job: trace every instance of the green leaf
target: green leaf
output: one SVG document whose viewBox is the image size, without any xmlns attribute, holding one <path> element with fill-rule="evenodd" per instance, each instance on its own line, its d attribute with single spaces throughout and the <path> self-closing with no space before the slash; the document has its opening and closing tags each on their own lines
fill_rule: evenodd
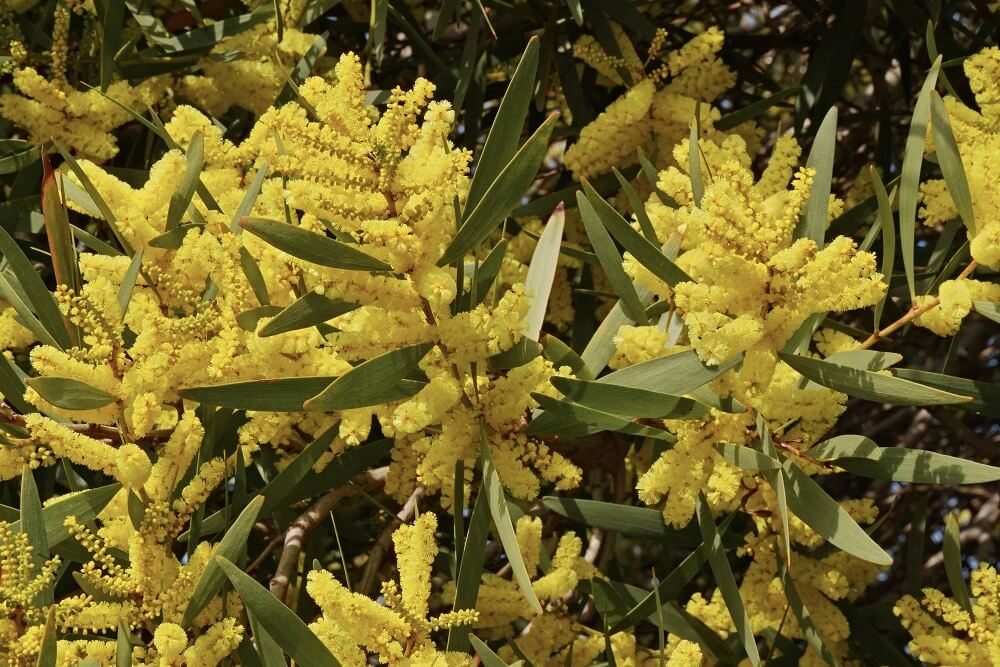
<svg viewBox="0 0 1000 667">
<path fill-rule="evenodd" d="M 932 90 L 930 107 L 935 153 L 950 195 L 962 220 L 966 227 L 970 238 L 976 234 L 977 228 L 974 215 L 973 205 L 965 170 L 944 103 L 936 92 Z"/>
<path fill-rule="evenodd" d="M 893 374 L 899 378 L 919 383 L 945 391 L 972 397 L 971 401 L 955 404 L 957 408 L 980 413 L 995 417 L 1000 417 L 1000 385 L 996 384 L 972 380 L 926 371 L 911 369 L 893 369 Z"/>
<path fill-rule="evenodd" d="M 799 92 L 801 87 L 797 85 L 785 88 L 768 96 L 751 103 L 742 108 L 724 115 L 714 123 L 715 130 L 728 131 L 745 122 L 755 119 L 787 98 Z"/>
<path fill-rule="evenodd" d="M 640 196 L 628 180 L 618 169 L 613 167 L 612 171 L 628 201 L 630 207 L 634 213 L 643 235 L 649 242 L 655 246 L 660 244 L 644 204 Z"/>
<path fill-rule="evenodd" d="M 204 229 L 205 225 L 201 223 L 181 223 L 165 232 L 160 234 L 149 240 L 148 245 L 156 248 L 167 249 L 179 249 L 183 243 L 187 233 L 195 229 Z"/>
<path fill-rule="evenodd" d="M 21 481 L 20 506 L 20 531 L 26 534 L 29 543 L 32 547 L 31 558 L 37 572 L 41 569 L 50 554 L 42 505 L 34 478 L 33 472 L 29 466 L 22 468 Z M 43 607 L 53 604 L 54 594 L 53 586 L 48 586 L 41 591 L 35 599 L 35 604 Z"/>
<path fill-rule="evenodd" d="M 943 546 L 944 561 L 947 578 L 954 598 L 965 611 L 971 614 L 973 610 L 969 592 L 964 581 L 962 563 L 960 534 L 958 521 L 953 511 L 946 516 Z"/>
<path fill-rule="evenodd" d="M 298 61 L 279 92 L 273 104 L 277 107 L 294 100 L 298 97 L 298 86 L 305 82 L 312 72 L 317 62 L 327 49 L 327 32 L 323 34 L 316 36 L 313 43 L 299 61 Z"/>
<path fill-rule="evenodd" d="M 594 380 L 594 374 L 586 365 L 582 358 L 562 340 L 555 336 L 545 336 L 542 341 L 542 354 L 547 359 L 557 368 L 568 366 L 576 377 L 583 380 Z"/>
<path fill-rule="evenodd" d="M 547 496 L 542 499 L 543 506 L 555 513 L 587 526 L 616 532 L 624 536 L 647 540 L 688 545 L 693 543 L 684 536 L 683 531 L 671 527 L 665 524 L 662 513 L 658 510 L 642 507 L 635 507 L 607 502 L 551 496 Z"/>
<path fill-rule="evenodd" d="M 469 296 L 469 309 L 483 302 L 489 293 L 491 287 L 494 283 L 502 265 L 508 244 L 507 239 L 501 239 L 483 261 L 479 263 L 473 275 L 473 288 L 475 292 Z"/>
<path fill-rule="evenodd" d="M 816 482 L 793 463 L 786 459 L 783 465 L 786 477 L 788 505 L 792 512 L 830 543 L 842 550 L 866 561 L 883 566 L 891 565 L 892 558 L 874 542 L 871 538 L 838 503 L 831 498 Z"/>
<path fill-rule="evenodd" d="M 549 298 L 559 258 L 559 251 L 562 240 L 565 216 L 564 206 L 560 203 L 551 215 L 533 252 L 524 283 L 526 292 L 531 296 L 531 304 L 525 317 L 526 325 L 524 335 L 527 339 L 535 341 L 539 340 Z"/>
<path fill-rule="evenodd" d="M 117 299 L 123 321 L 127 313 L 138 277 L 142 267 L 143 251 L 139 250 L 134 254 L 124 275 L 120 286 L 117 292 Z"/>
<path fill-rule="evenodd" d="M 523 366 L 535 358 L 541 355 L 542 351 L 542 345 L 527 337 L 522 337 L 514 346 L 503 352 L 494 355 L 488 358 L 488 367 L 492 370 L 506 370 Z"/>
<path fill-rule="evenodd" d="M 851 368 L 876 372 L 889 368 L 903 360 L 903 356 L 897 353 L 886 352 L 864 349 L 862 350 L 852 350 L 835 353 L 826 358 L 825 361 L 831 363 Z"/>
<path fill-rule="evenodd" d="M 779 357 L 787 364 L 807 378 L 821 385 L 846 394 L 872 401 L 902 405 L 936 405 L 957 404 L 969 401 L 971 397 L 959 395 L 907 380 L 819 360 L 779 352 Z"/>
<path fill-rule="evenodd" d="M 243 230 L 239 222 L 245 217 L 249 216 L 258 197 L 264 181 L 266 177 L 269 165 L 265 159 L 257 171 L 238 208 L 231 221 L 230 228 L 233 233 L 238 234 Z"/>
<path fill-rule="evenodd" d="M 139 53 L 143 56 L 150 56 L 160 53 L 165 53 L 173 57 L 196 51 L 208 50 L 226 38 L 236 35 L 270 19 L 274 16 L 274 3 L 263 3 L 251 12 L 216 21 L 210 25 L 178 34 L 164 33 L 157 29 L 147 34 L 157 46 Z"/>
<path fill-rule="evenodd" d="M 420 361 L 433 345 L 425 343 L 397 349 L 365 361 L 336 379 L 320 393 L 305 402 L 305 410 L 328 412 L 377 405 L 413 396 L 413 383 L 406 383 L 405 378 L 417 369 Z"/>
<path fill-rule="evenodd" d="M 42 509 L 42 513 L 44 520 L 46 541 L 51 550 L 70 537 L 69 531 L 64 525 L 65 519 L 69 516 L 74 516 L 81 525 L 93 521 L 121 488 L 120 484 L 114 484 L 90 489 L 70 495 L 59 497 Z M 16 521 L 11 526 L 13 530 L 20 530 L 20 521 Z"/>
<path fill-rule="evenodd" d="M 132 663 L 132 648 L 130 640 L 128 626 L 120 622 L 118 627 L 118 631 L 116 644 L 115 663 L 115 667 L 131 667 Z"/>
<path fill-rule="evenodd" d="M 981 315 L 995 322 L 1000 323 L 1000 304 L 996 304 L 985 301 L 977 300 L 973 300 L 972 305 L 974 310 Z"/>
<path fill-rule="evenodd" d="M 89 211 L 97 210 L 90 215 L 101 218 L 106 222 L 113 235 L 126 254 L 131 256 L 134 252 L 131 246 L 119 230 L 116 216 L 88 176 L 69 151 L 53 139 L 55 145 L 75 176 L 76 176 L 90 200 L 89 202 L 80 202 L 76 197 L 71 198 Z M 76 185 L 66 178 L 63 182 L 64 192 L 67 198 L 70 198 L 70 186 Z M 111 98 L 105 95 L 107 99 Z"/>
<path fill-rule="evenodd" d="M 507 667 L 506 663 L 481 640 L 476 635 L 469 633 L 469 639 L 475 651 L 484 667 Z"/>
<path fill-rule="evenodd" d="M 581 354 L 581 358 L 593 373 L 600 373 L 605 367 L 615 352 L 616 348 L 615 339 L 621 326 L 633 323 L 624 310 L 622 301 L 618 301 L 600 323 Z M 633 286 L 644 309 L 653 301 L 653 294 L 638 282 L 633 282 Z"/>
<path fill-rule="evenodd" d="M 476 166 L 465 205 L 466 213 L 463 220 L 474 210 L 514 156 L 528 112 L 535 85 L 535 81 L 539 58 L 539 37 L 531 36 L 501 102 Z"/>
<path fill-rule="evenodd" d="M 817 444 L 808 451 L 812 457 L 833 462 L 839 467 L 855 474 L 876 479 L 928 484 L 979 484 L 1000 480 L 1000 468 L 931 451 L 892 447 L 881 447 L 867 437 L 856 435 L 841 435 Z"/>
<path fill-rule="evenodd" d="M 551 114 L 504 167 L 490 185 L 470 214 L 464 216 L 464 222 L 438 262 L 438 266 L 445 266 L 463 258 L 471 250 L 489 237 L 498 224 L 508 216 L 533 182 L 548 149 L 549 139 L 559 114 Z"/>
<path fill-rule="evenodd" d="M 174 229 L 181 221 L 192 201 L 204 164 L 204 140 L 202 135 L 199 131 L 194 133 L 186 151 L 186 171 L 180 182 L 177 190 L 172 194 L 169 204 L 165 226 L 166 231 Z"/>
<path fill-rule="evenodd" d="M 779 464 L 777 470 L 764 470 L 763 474 L 774 491 L 778 504 L 779 517 L 781 521 L 782 538 L 784 545 L 784 558 L 780 559 L 786 564 L 790 564 L 792 552 L 789 522 L 789 513 L 785 475 Z M 766 420 L 758 413 L 756 421 L 757 430 L 761 445 L 762 453 L 772 460 L 778 461 L 782 460 L 775 447 Z"/>
<path fill-rule="evenodd" d="M 915 104 L 905 147 L 900 179 L 899 211 L 900 241 L 905 272 L 911 300 L 915 297 L 914 260 L 914 240 L 916 216 L 919 194 L 918 190 L 931 104 L 930 98 L 935 86 L 942 59 L 938 56 L 931 67 Z"/>
<path fill-rule="evenodd" d="M 347 244 L 284 222 L 260 218 L 243 218 L 240 223 L 241 227 L 282 251 L 302 260 L 323 266 L 348 270 L 375 271 L 385 271 L 392 270 L 390 266 L 358 249 L 357 245 Z"/>
<path fill-rule="evenodd" d="M 785 562 L 779 559 L 778 563 L 779 577 L 782 583 L 788 603 L 799 624 L 803 635 L 808 645 L 832 667 L 839 667 L 839 662 L 835 655 L 828 649 L 809 611 L 804 604 L 796 588 Z"/>
<path fill-rule="evenodd" d="M 679 203 L 660 189 L 658 185 L 659 179 L 659 172 L 646 156 L 641 146 L 637 151 L 637 156 L 643 175 L 649 184 L 653 192 L 655 192 L 661 203 L 671 208 L 679 208 Z"/>
<path fill-rule="evenodd" d="M 8 278 L 0 272 L 0 295 L 18 310 L 18 314 L 43 342 L 64 350 L 70 346 L 70 340 L 64 319 L 54 299 L 34 266 L 4 227 L 0 225 L 0 252 L 6 260 L 10 269 L 23 291 L 24 296 L 27 300 L 26 304 L 19 298 Z M 32 321 L 37 322 L 37 326 L 32 326 Z"/>
<path fill-rule="evenodd" d="M 100 408 L 115 402 L 118 398 L 104 391 L 74 379 L 48 376 L 40 376 L 27 379 L 27 384 L 36 391 L 48 402 L 57 407 L 68 410 L 92 410 Z"/>
<path fill-rule="evenodd" d="M 809 238 L 816 242 L 818 249 L 823 247 L 826 227 L 831 187 L 837 128 L 837 108 L 832 105 L 823 120 L 816 134 L 807 159 L 807 167 L 815 170 L 812 187 L 809 198 L 797 225 L 794 235 L 795 238 Z"/>
<path fill-rule="evenodd" d="M 265 499 L 259 513 L 264 516 L 268 516 L 276 510 L 285 505 L 285 501 L 308 474 L 319 459 L 326 453 L 330 451 L 330 447 L 338 433 L 339 424 L 330 427 L 320 434 L 270 480 L 259 493 Z"/>
<path fill-rule="evenodd" d="M 660 248 L 655 246 L 634 228 L 584 180 L 584 189 L 590 202 L 606 228 L 625 249 L 632 254 L 635 259 L 658 278 L 674 288 L 678 283 L 693 281 L 688 275 L 663 254 Z"/>
<path fill-rule="evenodd" d="M 633 418 L 668 419 L 697 419 L 709 412 L 709 406 L 685 397 L 604 382 L 583 381 L 554 375 L 550 381 L 565 397 L 581 405 L 601 411 Z"/>
<path fill-rule="evenodd" d="M 664 578 L 660 580 L 656 587 L 626 613 L 608 632 L 615 633 L 626 629 L 645 619 L 663 607 L 657 601 L 662 598 L 671 599 L 679 597 L 682 593 L 684 588 L 699 572 L 707 559 L 705 546 L 699 546 L 692 552 Z"/>
<path fill-rule="evenodd" d="M 593 206 L 583 193 L 577 192 L 578 208 L 588 236 L 600 263 L 615 292 L 620 298 L 623 311 L 632 321 L 642 325 L 649 324 L 645 310 L 631 281 L 624 270 L 621 256 L 612 239 Z"/>
<path fill-rule="evenodd" d="M 485 424 L 481 423 L 480 434 L 480 450 L 482 470 L 482 485 L 480 493 L 485 494 L 496 531 L 512 569 L 514 578 L 532 610 L 539 614 L 542 613 L 542 608 L 535 594 L 521 554 L 502 485 L 486 439 Z"/>
<path fill-rule="evenodd" d="M 56 609 L 55 605 L 49 605 L 40 645 L 38 658 L 36 664 L 37 667 L 56 667 L 57 663 L 58 644 L 57 639 L 57 632 Z"/>
<path fill-rule="evenodd" d="M 736 355 L 716 366 L 709 366 L 703 363 L 693 349 L 682 352 L 660 357 L 615 371 L 598 379 L 597 382 L 660 392 L 680 396 L 689 393 L 742 363 L 742 355 Z"/>
<path fill-rule="evenodd" d="M 324 323 L 333 318 L 356 309 L 359 305 L 320 295 L 310 291 L 282 310 L 263 326 L 259 332 L 259 337 L 268 337 L 313 326 Z"/>
<path fill-rule="evenodd" d="M 41 159 L 41 147 L 22 140 L 5 139 L 0 144 L 0 175 L 16 173 Z"/>
<path fill-rule="evenodd" d="M 699 493 L 696 509 L 697 517 L 711 570 L 743 645 L 744 650 L 752 665 L 756 667 L 761 664 L 750 620 L 747 614 L 737 585 L 709 507 L 708 503 L 703 494 Z"/>
<path fill-rule="evenodd" d="M 233 562 L 240 560 L 245 552 L 250 533 L 265 501 L 265 496 L 256 496 L 244 509 L 220 541 L 213 547 L 212 554 L 213 558 L 208 561 L 196 584 L 184 613 L 182 625 L 186 627 L 192 623 L 195 618 L 211 601 L 220 591 L 225 580 L 225 576 L 219 566 L 220 557 Z"/>
<path fill-rule="evenodd" d="M 773 458 L 752 448 L 730 443 L 719 443 L 714 446 L 722 457 L 730 464 L 747 471 L 765 471 L 776 470 L 780 468 L 780 462 Z"/>
<path fill-rule="evenodd" d="M 477 496 L 470 520 L 457 572 L 455 599 L 452 610 L 475 609 L 485 562 L 485 553 L 489 535 L 490 513 L 488 494 L 481 492 Z M 464 651 L 468 649 L 470 634 L 467 628 L 454 627 L 449 630 L 447 646 L 448 651 Z"/>
<path fill-rule="evenodd" d="M 530 394 L 544 411 L 534 417 L 525 432 L 531 434 L 550 434 L 568 437 L 579 437 L 607 431 L 612 431 L 664 440 L 673 441 L 674 437 L 668 431 L 636 423 L 627 418 L 571 402 L 558 400 L 544 394 L 534 393 Z"/>
<path fill-rule="evenodd" d="M 298 616 L 252 578 L 227 559 L 217 555 L 214 559 L 230 581 L 249 611 L 286 654 L 303 667 L 339 667 L 340 663 Z"/>
<path fill-rule="evenodd" d="M 267 286 L 259 266 L 256 260 L 247 248 L 244 246 L 240 248 L 240 262 L 241 268 L 249 283 L 253 292 L 259 303 L 263 306 L 270 305 L 270 301 Z"/>
<path fill-rule="evenodd" d="M 694 117 L 690 126 L 689 141 L 689 159 L 688 168 L 694 205 L 700 207 L 704 195 L 705 185 L 703 176 L 700 143 L 700 103 L 696 103 Z"/>
<path fill-rule="evenodd" d="M 187 388 L 180 391 L 184 398 L 203 404 L 243 410 L 283 412 L 300 412 L 304 410 L 304 402 L 316 395 L 337 378 L 330 376 L 313 376 L 289 378 L 264 379 L 217 385 Z"/>
<path fill-rule="evenodd" d="M 892 199 L 887 194 L 881 179 L 873 166 L 869 174 L 878 204 L 878 214 L 882 232 L 883 244 L 882 262 L 880 270 L 887 283 L 891 280 L 896 249 L 896 237 L 892 206 Z M 881 318 L 889 292 L 888 288 L 885 293 L 874 306 L 874 328 L 877 332 L 880 328 Z"/>
</svg>

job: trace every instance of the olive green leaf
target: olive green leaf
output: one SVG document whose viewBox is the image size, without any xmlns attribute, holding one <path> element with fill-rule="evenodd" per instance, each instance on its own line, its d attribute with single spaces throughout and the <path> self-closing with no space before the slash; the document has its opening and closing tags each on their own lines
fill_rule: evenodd
<svg viewBox="0 0 1000 667">
<path fill-rule="evenodd" d="M 323 266 L 348 270 L 371 271 L 385 271 L 392 270 L 390 266 L 358 249 L 357 245 L 345 243 L 305 229 L 279 221 L 261 218 L 243 218 L 240 222 L 241 227 L 278 249 L 302 260 Z"/>
<path fill-rule="evenodd" d="M 318 394 L 304 403 L 305 409 L 311 411 L 331 411 L 370 406 L 408 398 L 414 394 L 414 381 L 407 382 L 406 377 L 418 369 L 419 362 L 432 346 L 431 344 L 417 344 L 388 352 L 365 361 L 336 379 Z"/>
</svg>

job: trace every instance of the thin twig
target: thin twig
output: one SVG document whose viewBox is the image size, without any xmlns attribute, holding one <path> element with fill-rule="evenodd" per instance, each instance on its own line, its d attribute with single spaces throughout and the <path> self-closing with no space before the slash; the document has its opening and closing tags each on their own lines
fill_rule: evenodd
<svg viewBox="0 0 1000 667">
<path fill-rule="evenodd" d="M 935 297 L 921 306 L 913 306 L 910 310 L 897 320 L 883 329 L 874 332 L 864 341 L 860 344 L 858 349 L 867 349 L 894 332 L 909 322 L 932 309 L 936 307 L 940 304 L 940 297 Z M 978 264 L 975 260 L 972 260 L 956 279 L 959 280 L 966 278 L 974 271 Z"/>
<path fill-rule="evenodd" d="M 402 508 L 385 528 L 373 546 L 366 564 L 358 590 L 362 595 L 367 595 L 371 588 L 380 568 L 385 555 L 388 551 L 392 541 L 392 535 L 395 530 L 411 519 L 415 512 L 418 500 L 423 494 L 423 486 L 418 486 L 408 499 Z"/>
<path fill-rule="evenodd" d="M 284 602 L 292 575 L 296 571 L 302 546 L 310 531 L 327 517 L 341 500 L 367 489 L 373 488 L 384 481 L 384 475 L 377 474 L 377 470 L 354 478 L 353 483 L 335 488 L 317 500 L 289 526 L 284 536 L 282 553 L 274 574 L 269 583 L 271 593 Z"/>
</svg>

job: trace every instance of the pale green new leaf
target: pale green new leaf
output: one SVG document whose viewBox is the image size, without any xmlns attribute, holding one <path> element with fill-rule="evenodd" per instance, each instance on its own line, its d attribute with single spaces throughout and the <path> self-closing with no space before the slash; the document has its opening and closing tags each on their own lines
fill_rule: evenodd
<svg viewBox="0 0 1000 667">
<path fill-rule="evenodd" d="M 482 470 L 482 487 L 480 492 L 486 494 L 495 529 L 511 566 L 514 578 L 532 610 L 539 614 L 543 613 L 542 608 L 535 594 L 521 554 L 502 485 L 486 439 L 485 424 L 481 424 L 480 443 L 480 450 Z"/>
<path fill-rule="evenodd" d="M 960 531 L 958 521 L 954 512 L 950 512 L 946 518 L 944 536 L 942 547 L 946 574 L 953 597 L 965 611 L 971 614 L 973 610 L 969 592 L 964 579 L 962 564 Z"/>
<path fill-rule="evenodd" d="M 565 215 L 564 205 L 560 203 L 549 218 L 534 250 L 524 283 L 525 291 L 531 296 L 531 304 L 525 318 L 526 325 L 524 335 L 528 340 L 539 341 L 540 335 L 559 258 L 560 246 L 562 241 Z"/>
</svg>

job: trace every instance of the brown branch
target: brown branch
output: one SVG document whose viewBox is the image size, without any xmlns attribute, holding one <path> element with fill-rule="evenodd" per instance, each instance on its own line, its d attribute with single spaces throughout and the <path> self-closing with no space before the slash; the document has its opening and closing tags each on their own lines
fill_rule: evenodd
<svg viewBox="0 0 1000 667">
<path fill-rule="evenodd" d="M 367 595 L 373 584 L 383 560 L 391 545 L 393 532 L 412 518 L 415 513 L 418 500 L 423 496 L 423 486 L 418 486 L 408 499 L 402 508 L 393 519 L 385 528 L 373 546 L 364 570 L 358 591 L 363 595 Z"/>
<path fill-rule="evenodd" d="M 909 322 L 939 305 L 941 300 L 938 296 L 920 306 L 913 306 L 910 310 L 897 320 L 883 329 L 873 332 L 870 337 L 860 344 L 858 349 L 867 349 L 894 332 Z M 959 280 L 966 278 L 974 271 L 978 264 L 975 260 L 972 260 L 956 279 Z"/>
<path fill-rule="evenodd" d="M 284 535 L 282 552 L 274 574 L 269 583 L 270 592 L 284 603 L 293 572 L 296 571 L 303 543 L 311 530 L 324 520 L 340 501 L 352 495 L 374 488 L 385 481 L 385 469 L 378 469 L 356 477 L 351 483 L 333 489 L 317 500 L 289 526 Z"/>
<path fill-rule="evenodd" d="M 116 428 L 109 426 L 97 424 L 65 424 L 66 427 L 80 434 L 115 445 L 119 445 L 128 442 L 134 442 L 138 444 L 154 444 L 166 442 L 173 431 L 167 430 L 156 430 L 141 438 L 133 440 L 125 438 L 121 432 Z M 26 429 L 26 421 L 24 416 L 13 411 L 5 405 L 0 405 L 0 423 L 6 424 Z"/>
</svg>

